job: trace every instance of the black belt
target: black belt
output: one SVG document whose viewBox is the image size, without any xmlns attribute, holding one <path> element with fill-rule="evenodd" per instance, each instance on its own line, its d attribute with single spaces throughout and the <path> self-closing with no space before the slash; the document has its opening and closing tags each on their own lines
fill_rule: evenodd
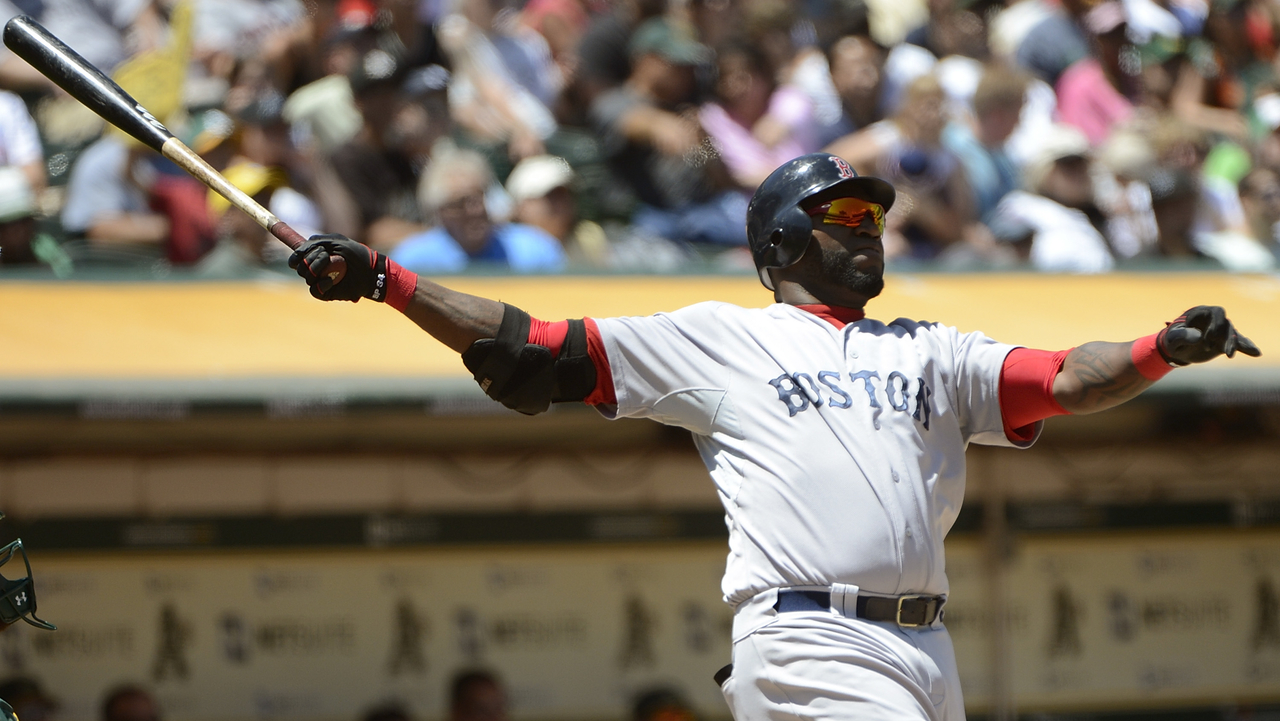
<svg viewBox="0 0 1280 721">
<path fill-rule="evenodd" d="M 881 622 L 892 622 L 904 627 L 917 627 L 930 625 L 942 615 L 942 608 L 946 600 L 945 596 L 913 595 L 894 597 L 867 596 L 858 594 L 856 604 L 856 617 L 867 620 Z M 831 611 L 831 593 L 824 591 L 794 590 L 779 590 L 774 607 L 777 612 L 818 611 Z"/>
</svg>

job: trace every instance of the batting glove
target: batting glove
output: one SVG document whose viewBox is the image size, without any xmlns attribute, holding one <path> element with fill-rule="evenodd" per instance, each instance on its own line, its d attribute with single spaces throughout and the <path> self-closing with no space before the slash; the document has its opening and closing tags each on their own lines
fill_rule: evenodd
<svg viewBox="0 0 1280 721">
<path fill-rule="evenodd" d="M 1188 310 L 1157 335 L 1157 347 L 1162 357 L 1170 364 L 1181 366 L 1208 361 L 1222 354 L 1232 358 L 1237 351 L 1256 358 L 1261 355 L 1260 349 L 1249 339 L 1238 333 L 1227 317 L 1223 308 L 1216 306 L 1198 306 Z"/>
<path fill-rule="evenodd" d="M 327 301 L 340 300 L 356 302 L 362 297 L 381 302 L 386 301 L 388 286 L 388 260 L 386 256 L 364 245 L 339 234 L 313 235 L 307 244 L 299 248 L 290 256 L 288 263 L 307 283 L 313 297 Z M 346 274 L 335 284 L 327 274 L 331 255 L 338 255 L 346 261 Z"/>
</svg>

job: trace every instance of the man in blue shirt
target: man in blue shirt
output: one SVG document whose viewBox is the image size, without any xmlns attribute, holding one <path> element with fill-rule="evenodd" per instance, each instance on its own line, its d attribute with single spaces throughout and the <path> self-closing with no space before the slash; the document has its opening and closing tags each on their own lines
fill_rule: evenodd
<svg viewBox="0 0 1280 721">
<path fill-rule="evenodd" d="M 419 273 L 443 273 L 460 272 L 477 263 L 501 267 L 519 273 L 558 272 L 564 269 L 566 260 L 564 251 L 558 240 L 539 228 L 516 223 L 494 224 L 486 206 L 486 191 L 494 182 L 486 161 L 477 153 L 465 150 L 450 150 L 434 159 L 419 188 L 419 201 L 440 225 L 425 232 L 408 237 L 390 253 L 390 257 L 403 266 Z"/>
</svg>

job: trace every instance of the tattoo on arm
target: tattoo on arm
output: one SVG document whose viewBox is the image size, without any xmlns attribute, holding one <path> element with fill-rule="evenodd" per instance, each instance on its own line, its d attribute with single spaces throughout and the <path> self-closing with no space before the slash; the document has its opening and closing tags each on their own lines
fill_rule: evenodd
<svg viewBox="0 0 1280 721">
<path fill-rule="evenodd" d="M 1136 369 L 1131 358 L 1131 343 L 1092 342 L 1081 345 L 1068 354 L 1061 371 L 1053 382 L 1053 397 L 1067 410 L 1076 414 L 1090 413 L 1113 407 L 1133 398 L 1153 384 Z"/>
</svg>

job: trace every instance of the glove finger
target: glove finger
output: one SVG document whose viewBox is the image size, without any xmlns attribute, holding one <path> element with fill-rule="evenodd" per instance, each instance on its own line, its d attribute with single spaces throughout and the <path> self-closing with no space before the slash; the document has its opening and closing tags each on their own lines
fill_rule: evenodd
<svg viewBox="0 0 1280 721">
<path fill-rule="evenodd" d="M 1225 350 L 1225 346 L 1232 331 L 1231 323 L 1226 317 L 1224 308 L 1214 306 L 1210 308 L 1207 324 L 1202 327 L 1205 336 L 1203 342 L 1210 350 L 1219 351 Z"/>
<path fill-rule="evenodd" d="M 1207 328 L 1213 320 L 1215 307 L 1211 306 L 1197 306 L 1190 309 L 1183 314 L 1184 324 L 1203 330 Z"/>
<path fill-rule="evenodd" d="M 325 272 L 329 263 L 329 253 L 322 247 L 317 246 L 310 249 L 302 259 L 297 269 L 298 274 L 310 283 L 314 283 L 325 277 Z"/>
<path fill-rule="evenodd" d="M 1203 333 L 1198 329 L 1188 326 L 1175 326 L 1169 328 L 1165 335 L 1165 344 L 1171 350 L 1175 350 L 1189 346 L 1199 345 L 1203 337 Z"/>
<path fill-rule="evenodd" d="M 1237 350 L 1238 340 L 1238 335 L 1232 326 L 1228 332 L 1227 337 L 1222 347 L 1222 351 L 1228 358 L 1232 358 Z"/>
<path fill-rule="evenodd" d="M 1242 354 L 1253 357 L 1259 357 L 1261 354 L 1260 348 L 1246 337 L 1237 333 L 1236 342 L 1237 350 Z"/>
</svg>

